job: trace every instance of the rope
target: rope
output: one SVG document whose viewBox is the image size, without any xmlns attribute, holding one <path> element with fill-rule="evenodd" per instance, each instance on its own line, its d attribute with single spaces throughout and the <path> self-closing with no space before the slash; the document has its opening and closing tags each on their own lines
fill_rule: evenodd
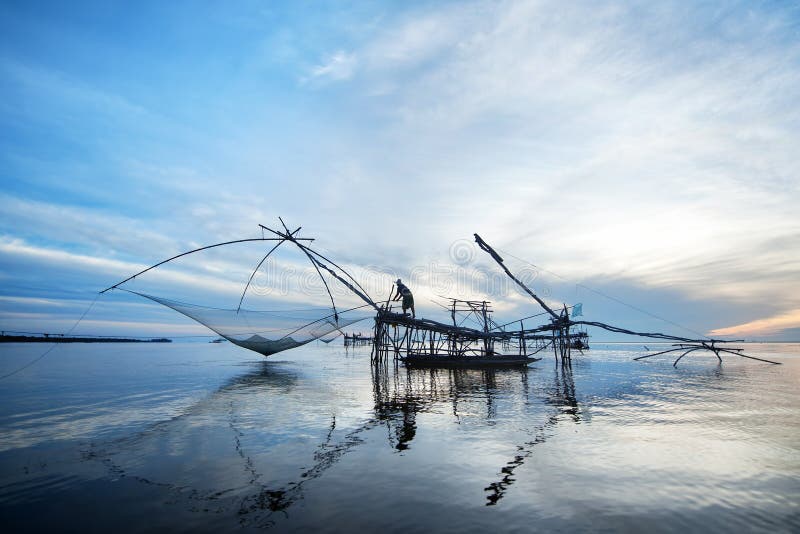
<svg viewBox="0 0 800 534">
<path fill-rule="evenodd" d="M 30 362 L 7 374 L 0 376 L 0 380 L 10 377 L 30 367 L 41 360 L 56 348 L 60 344 L 56 342 L 39 356 Z M 97 293 L 94 298 L 87 308 L 79 318 L 68 331 L 64 333 L 65 337 L 71 334 L 93 307 L 96 302 L 102 293 Z"/>
</svg>

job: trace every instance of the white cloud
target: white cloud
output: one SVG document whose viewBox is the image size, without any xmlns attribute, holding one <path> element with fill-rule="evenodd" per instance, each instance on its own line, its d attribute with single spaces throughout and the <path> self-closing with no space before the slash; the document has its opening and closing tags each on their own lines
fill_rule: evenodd
<svg viewBox="0 0 800 534">
<path fill-rule="evenodd" d="M 66 303 L 58 300 L 42 298 L 23 297 L 15 296 L 0 296 L 0 301 L 12 304 L 28 305 L 32 305 L 50 307 L 66 307 Z"/>
<path fill-rule="evenodd" d="M 355 54 L 350 54 L 340 50 L 332 54 L 324 61 L 311 69 L 309 80 L 320 80 L 341 81 L 351 79 L 357 65 L 357 60 Z"/>
<path fill-rule="evenodd" d="M 167 253 L 174 250 L 176 246 L 175 242 L 159 233 L 143 221 L 135 218 L 117 215 L 96 208 L 72 206 L 56 203 L 29 200 L 0 193 L 0 228 L 8 232 L 15 232 L 25 228 L 25 233 L 45 237 L 52 242 L 68 242 L 74 245 L 78 244 L 89 249 L 107 254 L 120 250 L 133 255 L 143 255 L 154 249 Z"/>
<path fill-rule="evenodd" d="M 384 130 L 352 155 L 374 150 L 376 163 L 358 166 L 358 173 L 375 176 L 367 193 L 355 193 L 362 206 L 377 198 L 403 197 L 395 206 L 407 219 L 375 209 L 371 219 L 385 226 L 405 228 L 398 245 L 422 250 L 478 229 L 497 244 L 573 278 L 610 277 L 652 287 L 676 287 L 699 299 L 720 298 L 741 303 L 771 301 L 779 308 L 798 304 L 798 297 L 785 289 L 798 275 L 800 220 L 795 214 L 800 198 L 800 166 L 793 147 L 800 146 L 798 96 L 793 87 L 800 86 L 800 42 L 786 39 L 788 30 L 779 12 L 752 11 L 744 23 L 732 5 L 730 12 L 671 3 L 640 11 L 629 6 L 540 2 L 469 3 L 420 12 L 388 25 L 354 53 L 362 58 L 360 107 L 372 111 Z M 344 185 L 344 179 L 328 185 L 332 190 Z M 399 91 L 370 90 L 394 86 Z"/>
<path fill-rule="evenodd" d="M 0 254 L 14 257 L 17 261 L 30 260 L 42 268 L 63 271 L 67 269 L 84 271 L 85 275 L 96 279 L 101 276 L 107 280 L 118 280 L 145 269 L 147 265 L 72 253 L 62 250 L 29 245 L 22 240 L 5 238 L 0 240 Z M 154 273 L 154 279 L 166 284 L 173 284 L 208 291 L 214 291 L 234 295 L 241 291 L 242 285 L 219 277 L 205 276 L 190 272 L 182 272 L 166 268 Z M 103 289 L 98 281 L 98 290 Z"/>
</svg>

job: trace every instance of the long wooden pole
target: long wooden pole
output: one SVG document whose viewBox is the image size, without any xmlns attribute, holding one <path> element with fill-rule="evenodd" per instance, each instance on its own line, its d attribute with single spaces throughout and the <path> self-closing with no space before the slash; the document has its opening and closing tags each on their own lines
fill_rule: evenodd
<svg viewBox="0 0 800 534">
<path fill-rule="evenodd" d="M 121 285 L 149 271 L 166 263 L 181 257 L 204 250 L 221 246 L 244 242 L 267 241 L 283 241 L 285 238 L 251 238 L 249 239 L 243 239 L 224 242 L 206 246 L 191 250 L 177 255 L 162 261 L 143 270 L 101 291 L 100 294 L 116 288 Z M 313 239 L 304 238 L 303 241 L 313 241 Z"/>
<path fill-rule="evenodd" d="M 504 265 L 503 260 L 492 247 L 487 244 L 476 232 L 474 235 L 476 242 L 481 249 L 490 254 L 492 258 L 496 261 L 511 279 L 516 283 L 527 293 L 538 302 L 540 306 L 544 309 L 556 320 L 560 320 L 559 315 L 554 312 L 546 303 L 524 284 L 512 274 L 510 270 Z"/>
<path fill-rule="evenodd" d="M 277 244 L 270 249 L 257 265 L 250 276 L 241 296 L 240 301 L 237 307 L 237 313 L 240 311 L 243 300 L 250 285 L 255 275 L 266 260 L 279 246 L 285 242 L 285 240 L 280 240 Z M 298 227 L 295 231 L 290 234 L 294 236 L 302 227 Z"/>
</svg>

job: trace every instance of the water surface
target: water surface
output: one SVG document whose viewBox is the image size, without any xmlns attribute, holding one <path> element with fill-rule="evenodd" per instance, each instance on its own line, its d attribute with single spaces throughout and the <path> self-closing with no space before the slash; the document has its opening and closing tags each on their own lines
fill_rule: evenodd
<svg viewBox="0 0 800 534">
<path fill-rule="evenodd" d="M 800 532 L 800 344 L 749 345 L 750 354 L 784 362 L 780 367 L 728 357 L 721 366 L 714 357 L 688 355 L 675 369 L 667 357 L 634 363 L 631 358 L 642 353 L 642 345 L 598 344 L 567 366 L 554 363 L 551 355 L 523 370 L 414 370 L 371 367 L 368 347 L 346 350 L 333 344 L 301 347 L 267 359 L 228 344 L 64 344 L 36 365 L 0 383 L 0 511 L 6 532 L 57 530 L 116 532 L 304 531 L 336 532 L 355 529 L 414 532 L 631 531 Z M 42 344 L 0 346 L 0 374 L 17 367 L 42 352 Z"/>
</svg>

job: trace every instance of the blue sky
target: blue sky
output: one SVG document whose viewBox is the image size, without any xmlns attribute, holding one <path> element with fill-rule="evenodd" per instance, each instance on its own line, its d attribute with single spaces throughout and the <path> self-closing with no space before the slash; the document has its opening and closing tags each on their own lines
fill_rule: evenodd
<svg viewBox="0 0 800 534">
<path fill-rule="evenodd" d="M 465 248 L 469 263 L 452 256 L 476 231 L 499 249 L 550 271 L 535 270 L 534 285 L 554 303 L 583 301 L 588 319 L 684 334 L 684 330 L 582 289 L 585 285 L 699 332 L 760 339 L 800 339 L 800 215 L 800 163 L 800 8 L 794 2 L 323 2 L 96 2 L 2 2 L 0 13 L 0 329 L 64 332 L 99 290 L 150 264 L 194 246 L 259 234 L 257 223 L 276 224 L 279 214 L 368 280 L 380 298 L 395 275 L 411 280 L 421 314 L 433 316 L 437 307 L 428 300 L 447 288 L 459 295 L 479 296 L 489 289 L 472 283 L 450 288 L 442 279 L 468 280 L 493 267 L 476 250 Z M 204 255 L 131 287 L 202 303 L 233 306 L 263 246 Z M 145 335 L 206 333 L 179 315 L 128 295 L 103 296 L 77 333 Z M 508 320 L 533 309 L 518 292 L 506 287 L 490 295 Z M 287 251 L 269 269 L 304 273 L 298 259 Z M 252 306 L 296 299 L 285 291 Z M 306 300 L 318 303 L 318 291 L 305 291 Z M 512 257 L 515 268 L 533 269 Z"/>
</svg>

